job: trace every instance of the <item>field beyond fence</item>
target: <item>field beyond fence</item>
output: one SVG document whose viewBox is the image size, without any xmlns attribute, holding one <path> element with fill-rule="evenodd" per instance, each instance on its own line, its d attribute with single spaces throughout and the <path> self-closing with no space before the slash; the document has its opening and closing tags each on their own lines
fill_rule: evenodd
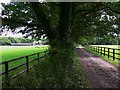
<svg viewBox="0 0 120 90">
<path fill-rule="evenodd" d="M 120 49 L 116 48 L 112 48 L 100 46 L 95 46 L 89 45 L 91 46 L 87 46 L 87 48 L 101 55 L 106 56 L 109 58 L 112 58 L 112 60 L 120 60 Z"/>
<path fill-rule="evenodd" d="M 0 72 L 0 77 L 2 77 L 2 81 L 4 82 L 0 82 L 0 83 L 4 84 L 9 85 L 10 80 L 17 77 L 19 75 L 25 72 L 27 72 L 28 74 L 29 70 L 29 69 L 33 68 L 38 62 L 39 64 L 39 60 L 41 60 L 41 58 L 45 59 L 48 52 L 48 47 L 36 47 L 38 48 L 34 47 L 35 48 L 31 47 L 22 46 L 12 47 L 14 46 L 10 47 L 9 46 L 9 49 L 7 49 L 8 51 L 9 52 L 3 51 L 2 51 L 5 56 L 6 56 L 8 52 L 9 53 L 8 55 L 9 56 L 10 53 L 11 53 L 11 56 L 16 57 L 16 54 L 15 53 L 18 53 L 17 54 L 19 57 L 10 59 L 8 61 L 8 57 L 7 58 L 5 57 L 1 59 L 3 60 L 0 63 L 0 67 L 2 67 L 2 72 Z M 26 55 L 24 51 L 24 50 L 27 50 Z M 8 48 L 7 46 L 3 48 Z M 13 55 L 12 52 L 13 52 L 14 53 Z M 5 58 L 7 59 L 5 61 Z M 15 52 L 12 51 L 17 51 Z"/>
</svg>

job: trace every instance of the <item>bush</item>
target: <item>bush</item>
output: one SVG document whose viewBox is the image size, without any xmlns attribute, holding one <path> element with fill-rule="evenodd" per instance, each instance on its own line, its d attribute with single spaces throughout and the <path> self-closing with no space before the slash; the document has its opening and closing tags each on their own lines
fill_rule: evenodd
<svg viewBox="0 0 120 90">
<path fill-rule="evenodd" d="M 12 37 L 8 37 L 8 38 L 11 42 L 12 43 L 16 43 L 16 40 Z"/>
<path fill-rule="evenodd" d="M 11 45 L 11 43 L 31 43 L 35 40 L 23 38 L 10 37 L 0 37 L 0 45 Z"/>
<path fill-rule="evenodd" d="M 73 66 L 73 70 L 70 71 L 72 72 L 66 72 L 65 77 L 63 80 L 64 80 L 62 84 L 61 81 L 59 77 L 61 77 L 63 73 L 56 74 L 55 72 L 58 70 L 53 71 L 55 70 L 52 70 L 57 68 L 54 68 L 52 64 L 48 61 L 41 60 L 39 64 L 32 70 L 30 72 L 28 75 L 22 75 L 17 78 L 15 79 L 17 80 L 12 81 L 11 86 L 11 88 L 19 88 L 23 89 L 32 88 L 47 88 L 45 89 L 54 88 L 88 88 L 88 83 L 86 79 L 85 78 L 86 76 L 82 68 L 81 69 L 81 64 L 79 59 L 77 55 L 76 58 L 75 58 Z M 56 75 L 58 75 L 57 77 L 56 79 Z"/>
<path fill-rule="evenodd" d="M 11 45 L 11 41 L 7 38 L 9 37 L 0 37 L 0 45 Z"/>
</svg>

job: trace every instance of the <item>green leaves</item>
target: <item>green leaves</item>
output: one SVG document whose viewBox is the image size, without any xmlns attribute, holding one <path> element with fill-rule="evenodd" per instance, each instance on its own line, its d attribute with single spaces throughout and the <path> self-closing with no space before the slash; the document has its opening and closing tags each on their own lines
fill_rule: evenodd
<svg viewBox="0 0 120 90">
<path fill-rule="evenodd" d="M 7 25 L 12 29 L 19 27 L 26 27 L 25 30 L 21 31 L 24 33 L 28 33 L 28 35 L 39 38 L 42 36 L 40 35 L 46 34 L 48 37 L 48 39 L 65 39 L 66 42 L 68 38 L 69 38 L 76 42 L 77 41 L 82 37 L 89 37 L 97 35 L 98 36 L 103 36 L 109 32 L 116 32 L 112 26 L 114 25 L 118 25 L 120 21 L 118 18 L 118 16 L 120 8 L 120 3 L 100 3 L 102 2 L 96 3 L 71 3 L 71 5 L 72 6 L 67 9 L 65 9 L 65 6 L 70 3 L 65 3 L 63 10 L 67 10 L 65 12 L 61 12 L 61 8 L 60 6 L 64 4 L 62 3 L 63 4 L 56 2 L 58 3 L 31 3 L 27 2 L 21 3 L 16 2 L 12 2 L 9 4 L 4 6 L 5 8 L 5 10 L 3 12 L 3 16 L 6 17 L 8 17 L 3 19 L 3 26 Z M 106 13 L 109 19 L 107 21 L 103 16 L 103 21 L 100 21 L 101 17 L 105 14 L 102 13 Z M 67 14 L 69 10 L 71 8 L 71 11 Z M 114 17 L 114 19 L 111 19 L 111 17 Z M 62 15 L 63 17 L 60 16 Z M 70 28 L 65 28 L 68 27 Z"/>
<path fill-rule="evenodd" d="M 21 38 L 9 37 L 0 37 L 0 45 L 11 45 L 11 43 L 32 43 L 34 41 L 31 39 Z"/>
</svg>

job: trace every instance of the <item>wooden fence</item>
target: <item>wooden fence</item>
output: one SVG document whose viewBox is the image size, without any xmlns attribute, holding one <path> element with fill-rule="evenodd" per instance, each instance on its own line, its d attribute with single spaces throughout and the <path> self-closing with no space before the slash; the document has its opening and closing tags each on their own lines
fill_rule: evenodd
<svg viewBox="0 0 120 90">
<path fill-rule="evenodd" d="M 39 61 L 37 62 L 39 63 L 40 58 L 44 58 L 42 57 L 46 58 L 46 56 L 49 51 L 50 50 L 46 50 L 46 51 L 33 54 L 28 55 L 21 57 L 10 60 L 9 61 L 1 62 L 0 65 L 4 65 L 5 69 L 5 71 L 0 73 L 0 77 L 3 75 L 5 75 L 5 82 L 2 82 L 2 85 L 5 84 L 8 86 L 9 86 L 10 80 L 11 79 L 15 78 L 21 74 L 26 72 L 28 74 L 30 69 L 34 67 L 36 64 L 35 64 L 31 66 L 29 66 L 30 63 L 35 61 Z M 9 68 L 9 63 L 11 62 L 18 61 L 18 63 L 20 59 L 24 59 L 25 58 L 26 59 L 25 63 L 22 64 L 14 67 L 10 69 Z M 26 69 L 20 72 L 16 75 L 12 76 L 14 77 L 9 77 L 9 72 L 10 72 L 17 69 L 18 68 L 23 67 L 21 66 L 26 66 Z M 34 55 L 38 55 L 36 56 L 38 57 L 33 60 L 29 60 L 29 57 Z M 41 53 L 44 53 L 43 56 L 40 56 Z"/>
<path fill-rule="evenodd" d="M 118 59 L 116 60 L 120 60 L 120 49 L 109 48 L 107 47 L 93 46 L 84 46 L 87 48 L 97 53 L 108 57 L 109 59 L 111 57 L 113 60 Z"/>
</svg>

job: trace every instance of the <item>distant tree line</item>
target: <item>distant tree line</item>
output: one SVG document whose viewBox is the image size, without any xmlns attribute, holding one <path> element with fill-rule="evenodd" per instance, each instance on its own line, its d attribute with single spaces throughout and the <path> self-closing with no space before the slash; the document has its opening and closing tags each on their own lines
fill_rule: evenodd
<svg viewBox="0 0 120 90">
<path fill-rule="evenodd" d="M 118 37 L 107 35 L 103 37 L 97 36 L 93 38 L 92 37 L 90 38 L 84 38 L 80 39 L 79 43 L 83 45 L 87 45 L 85 44 L 90 45 L 120 45 L 120 38 Z"/>
<path fill-rule="evenodd" d="M 11 43 L 31 43 L 35 40 L 32 39 L 22 38 L 10 37 L 0 37 L 0 45 L 11 45 Z"/>
</svg>

